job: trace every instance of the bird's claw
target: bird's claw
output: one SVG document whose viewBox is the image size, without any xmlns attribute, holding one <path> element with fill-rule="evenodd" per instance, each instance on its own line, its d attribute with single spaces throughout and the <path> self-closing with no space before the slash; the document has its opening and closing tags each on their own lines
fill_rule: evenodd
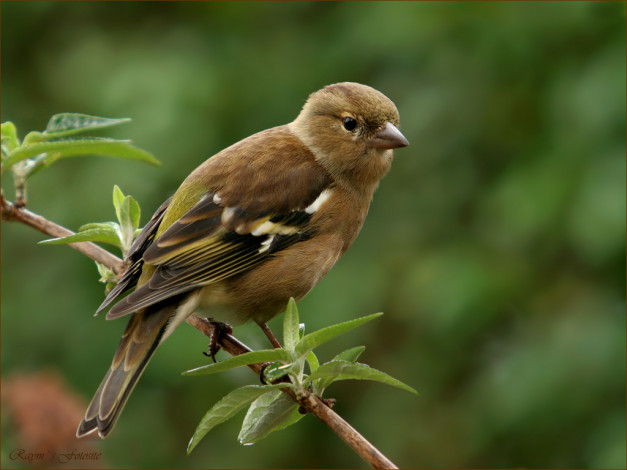
<svg viewBox="0 0 627 470">
<path fill-rule="evenodd" d="M 209 339 L 208 351 L 203 351 L 203 355 L 210 357 L 215 364 L 217 361 L 215 357 L 221 348 L 219 344 L 220 338 L 223 334 L 232 334 L 232 328 L 228 324 L 207 319 L 211 326 L 211 333 Z"/>
</svg>

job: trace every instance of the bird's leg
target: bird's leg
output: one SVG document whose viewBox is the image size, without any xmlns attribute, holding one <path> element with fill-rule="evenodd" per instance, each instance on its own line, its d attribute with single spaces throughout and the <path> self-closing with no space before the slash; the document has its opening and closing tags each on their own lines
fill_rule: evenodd
<svg viewBox="0 0 627 470">
<path fill-rule="evenodd" d="M 282 348 L 281 344 L 279 342 L 269 327 L 265 322 L 256 322 L 270 341 L 274 348 Z"/>
<path fill-rule="evenodd" d="M 220 349 L 219 340 L 221 335 L 226 334 L 232 334 L 232 328 L 226 323 L 214 321 L 209 318 L 203 319 L 209 324 L 211 328 L 211 332 L 209 338 L 208 352 L 203 352 L 204 355 L 211 358 L 215 364 L 216 361 L 215 356 Z"/>
</svg>

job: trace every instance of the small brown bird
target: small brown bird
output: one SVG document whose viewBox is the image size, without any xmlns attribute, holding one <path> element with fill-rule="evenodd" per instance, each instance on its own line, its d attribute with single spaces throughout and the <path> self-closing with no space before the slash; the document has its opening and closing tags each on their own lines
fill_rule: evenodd
<svg viewBox="0 0 627 470">
<path fill-rule="evenodd" d="M 350 82 L 330 85 L 310 95 L 301 112 L 292 123 L 262 131 L 236 143 L 208 159 L 191 173 L 172 197 L 160 207 L 139 235 L 127 255 L 128 269 L 97 311 L 108 307 L 129 289 L 136 289 L 111 307 L 106 317 L 112 319 L 132 314 L 109 369 L 77 430 L 78 438 L 97 430 L 102 439 L 110 433 L 133 388 L 156 348 L 192 313 L 235 324 L 253 320 L 261 325 L 284 310 L 290 297 L 300 300 L 316 285 L 354 241 L 363 224 L 375 189 L 392 164 L 393 148 L 408 146 L 408 142 L 399 130 L 399 114 L 393 102 L 372 87 Z"/>
</svg>

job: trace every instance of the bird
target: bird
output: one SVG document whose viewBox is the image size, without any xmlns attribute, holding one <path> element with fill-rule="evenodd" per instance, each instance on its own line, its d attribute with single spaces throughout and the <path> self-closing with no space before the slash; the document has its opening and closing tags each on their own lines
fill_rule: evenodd
<svg viewBox="0 0 627 470">
<path fill-rule="evenodd" d="M 394 102 L 370 86 L 352 82 L 330 84 L 310 94 L 294 122 L 256 133 L 222 150 L 199 165 L 183 182 L 173 195 L 160 206 L 135 240 L 125 257 L 128 268 L 97 310 L 96 315 L 108 308 L 107 320 L 131 315 L 109 368 L 75 433 L 79 438 L 97 431 L 101 439 L 109 435 L 139 378 L 157 347 L 191 314 L 206 317 L 233 325 L 255 320 L 262 328 L 269 319 L 284 311 L 290 298 L 300 300 L 316 285 L 353 243 L 362 227 L 374 193 L 381 179 L 390 170 L 394 150 L 410 144 L 399 129 L 399 114 Z"/>
</svg>

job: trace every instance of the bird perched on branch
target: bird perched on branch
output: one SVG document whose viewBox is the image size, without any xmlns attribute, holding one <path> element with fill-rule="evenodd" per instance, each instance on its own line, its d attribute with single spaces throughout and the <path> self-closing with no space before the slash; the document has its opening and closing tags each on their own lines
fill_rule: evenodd
<svg viewBox="0 0 627 470">
<path fill-rule="evenodd" d="M 290 297 L 300 300 L 317 284 L 355 240 L 365 219 L 374 191 L 391 166 L 393 149 L 406 146 L 408 142 L 399 130 L 399 114 L 393 102 L 372 87 L 348 82 L 330 85 L 310 95 L 297 118 L 289 124 L 262 131 L 238 142 L 209 158 L 188 176 L 173 196 L 158 209 L 139 235 L 125 257 L 130 266 L 99 308 L 97 313 L 114 304 L 107 313 L 107 320 L 131 315 L 110 367 L 77 429 L 78 438 L 97 430 L 103 439 L 110 433 L 133 388 L 158 345 L 192 313 L 235 324 L 253 320 L 261 325 L 284 310 Z M 120 299 L 121 295 L 134 288 L 133 292 Z"/>
</svg>

